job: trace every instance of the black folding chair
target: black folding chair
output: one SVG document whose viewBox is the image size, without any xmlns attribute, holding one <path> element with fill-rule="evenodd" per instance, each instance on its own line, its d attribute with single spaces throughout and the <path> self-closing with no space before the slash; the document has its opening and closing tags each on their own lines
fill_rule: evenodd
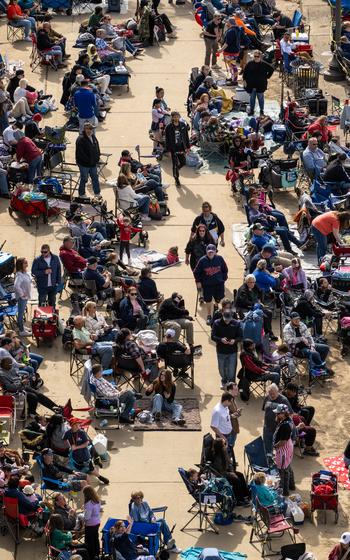
<svg viewBox="0 0 350 560">
<path fill-rule="evenodd" d="M 182 468 L 178 468 L 179 474 L 188 492 L 194 501 L 188 511 L 188 512 L 193 514 L 189 521 L 181 528 L 181 531 L 189 530 L 208 531 L 212 531 L 216 534 L 219 534 L 219 532 L 210 518 L 210 516 L 215 515 L 219 508 L 216 494 L 202 494 L 191 482 L 188 478 L 186 471 Z M 190 524 L 198 518 L 199 522 L 199 526 L 195 527 L 192 529 L 187 529 Z"/>
</svg>

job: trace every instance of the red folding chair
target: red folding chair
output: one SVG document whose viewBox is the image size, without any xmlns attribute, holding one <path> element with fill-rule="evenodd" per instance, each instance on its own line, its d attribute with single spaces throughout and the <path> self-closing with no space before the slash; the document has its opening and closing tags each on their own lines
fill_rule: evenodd
<svg viewBox="0 0 350 560">
<path fill-rule="evenodd" d="M 286 532 L 289 536 L 294 544 L 296 542 L 295 535 L 298 531 L 288 520 L 283 514 L 271 514 L 267 507 L 262 506 L 258 499 L 256 499 L 256 504 L 255 517 L 251 531 L 250 542 L 252 544 L 257 542 L 261 544 L 261 551 L 262 557 L 268 556 L 281 553 L 278 551 L 273 551 L 272 546 L 272 540 L 283 537 Z M 253 539 L 255 535 L 256 540 Z"/>
<path fill-rule="evenodd" d="M 6 528 L 10 534 L 14 541 L 16 545 L 20 544 L 21 540 L 20 535 L 20 528 L 26 529 L 30 527 L 30 521 L 35 518 L 37 514 L 36 512 L 26 515 L 19 513 L 19 508 L 18 499 L 11 497 L 3 496 L 3 514 Z"/>
<path fill-rule="evenodd" d="M 71 399 L 69 399 L 65 405 L 64 404 L 62 415 L 63 413 L 64 418 L 68 421 L 72 418 L 76 418 L 76 415 L 72 413 L 74 412 L 90 412 L 94 410 L 94 407 L 77 408 L 73 408 L 71 401 Z M 90 425 L 91 425 L 92 419 L 90 418 L 79 419 L 80 423 L 81 427 L 87 431 Z"/>
<path fill-rule="evenodd" d="M 6 420 L 9 425 L 9 432 L 14 435 L 16 423 L 16 404 L 15 397 L 11 395 L 0 395 L 0 420 Z M 1 434 L 0 437 L 1 440 Z"/>
</svg>

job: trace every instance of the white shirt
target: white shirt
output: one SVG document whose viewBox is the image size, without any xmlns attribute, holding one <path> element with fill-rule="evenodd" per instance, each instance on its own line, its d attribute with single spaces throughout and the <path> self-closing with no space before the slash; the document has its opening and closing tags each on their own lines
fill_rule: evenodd
<svg viewBox="0 0 350 560">
<path fill-rule="evenodd" d="M 229 435 L 232 431 L 232 427 L 230 415 L 229 408 L 222 405 L 222 403 L 218 403 L 214 408 L 212 414 L 211 422 L 211 426 L 218 429 L 223 435 Z"/>
<path fill-rule="evenodd" d="M 22 272 L 20 271 L 16 273 L 14 284 L 14 289 L 17 300 L 19 298 L 27 300 L 31 298 L 31 290 L 32 280 L 30 274 L 27 272 Z"/>
<path fill-rule="evenodd" d="M 44 259 L 48 266 L 49 269 L 50 267 L 51 259 L 51 255 L 47 256 L 49 257 L 44 257 Z M 48 287 L 51 287 L 52 285 L 52 280 L 51 273 L 47 275 L 48 279 L 47 277 L 48 283 Z"/>
<path fill-rule="evenodd" d="M 12 125 L 9 125 L 3 132 L 3 141 L 6 147 L 10 147 L 12 145 L 9 143 L 15 141 L 14 134 L 15 130 L 12 127 Z"/>
<path fill-rule="evenodd" d="M 285 41 L 283 38 L 280 42 L 280 46 L 282 54 L 284 53 L 288 54 L 292 54 L 295 47 L 293 43 L 288 41 Z"/>
<path fill-rule="evenodd" d="M 22 98 L 26 98 L 26 96 L 27 90 L 18 86 L 15 90 L 14 93 L 14 103 L 16 103 Z"/>
</svg>

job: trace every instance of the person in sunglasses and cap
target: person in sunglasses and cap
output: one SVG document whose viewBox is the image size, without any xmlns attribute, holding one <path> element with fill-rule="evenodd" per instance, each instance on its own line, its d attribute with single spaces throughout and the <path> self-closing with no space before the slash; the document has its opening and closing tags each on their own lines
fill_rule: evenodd
<svg viewBox="0 0 350 560">
<path fill-rule="evenodd" d="M 41 247 L 41 255 L 35 258 L 33 262 L 31 272 L 35 279 L 38 292 L 39 306 L 44 306 L 47 299 L 49 305 L 55 307 L 57 291 L 58 288 L 61 283 L 61 264 L 58 256 L 52 253 L 48 244 L 43 244 Z"/>
<path fill-rule="evenodd" d="M 213 244 L 209 244 L 206 248 L 206 255 L 199 260 L 193 272 L 197 284 L 197 288 L 203 290 L 203 297 L 204 301 L 207 305 L 207 325 L 211 325 L 213 312 L 212 307 L 212 301 L 215 301 L 214 308 L 214 312 L 223 298 L 225 293 L 225 285 L 228 275 L 228 267 L 223 257 L 217 255 L 217 247 Z"/>
</svg>

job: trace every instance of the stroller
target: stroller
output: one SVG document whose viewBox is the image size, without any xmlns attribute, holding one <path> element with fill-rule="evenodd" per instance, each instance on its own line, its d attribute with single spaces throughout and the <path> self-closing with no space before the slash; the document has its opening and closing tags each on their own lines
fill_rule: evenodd
<svg viewBox="0 0 350 560">
<path fill-rule="evenodd" d="M 335 523 L 339 522 L 338 521 L 338 482 L 337 475 L 329 471 L 321 470 L 320 471 L 312 475 L 311 490 L 310 494 L 311 502 L 311 517 L 315 511 L 320 510 L 324 511 L 324 523 L 327 523 L 327 511 L 334 511 L 335 515 Z"/>
</svg>

